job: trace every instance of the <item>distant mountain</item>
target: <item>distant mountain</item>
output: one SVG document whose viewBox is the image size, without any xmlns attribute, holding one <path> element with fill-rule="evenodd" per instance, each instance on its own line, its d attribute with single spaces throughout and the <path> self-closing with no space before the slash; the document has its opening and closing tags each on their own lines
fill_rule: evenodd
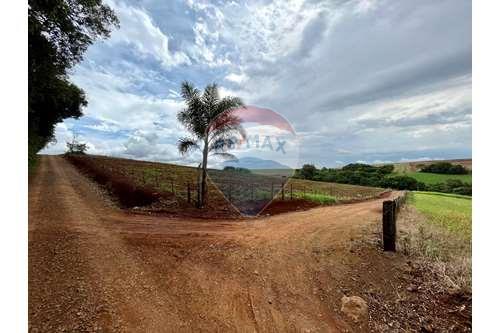
<svg viewBox="0 0 500 333">
<path fill-rule="evenodd" d="M 272 160 L 268 160 L 252 157 L 244 157 L 235 161 L 231 160 L 232 161 L 225 161 L 222 163 L 222 167 L 230 166 L 243 168 L 256 170 L 257 169 L 292 169 L 285 165 L 278 162 Z"/>
</svg>

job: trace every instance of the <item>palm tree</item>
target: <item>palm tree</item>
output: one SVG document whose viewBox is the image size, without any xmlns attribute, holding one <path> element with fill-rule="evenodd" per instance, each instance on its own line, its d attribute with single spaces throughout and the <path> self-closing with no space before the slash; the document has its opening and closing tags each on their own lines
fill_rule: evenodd
<svg viewBox="0 0 500 333">
<path fill-rule="evenodd" d="M 192 136 L 180 138 L 178 144 L 179 152 L 183 155 L 195 150 L 202 150 L 201 174 L 201 187 L 201 192 L 198 202 L 199 207 L 203 207 L 207 201 L 207 163 L 209 155 L 225 158 L 235 159 L 235 156 L 226 152 L 227 148 L 233 144 L 232 137 L 238 133 L 245 138 L 245 133 L 241 125 L 241 120 L 231 112 L 239 107 L 245 107 L 241 99 L 237 97 L 228 97 L 220 98 L 216 84 L 208 85 L 202 93 L 189 82 L 182 82 L 181 94 L 188 108 L 186 108 L 177 114 L 177 118 Z"/>
</svg>

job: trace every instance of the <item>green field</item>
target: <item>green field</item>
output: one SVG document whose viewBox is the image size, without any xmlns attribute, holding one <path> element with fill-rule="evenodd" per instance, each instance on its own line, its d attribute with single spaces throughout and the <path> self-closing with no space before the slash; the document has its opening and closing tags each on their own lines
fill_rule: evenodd
<svg viewBox="0 0 500 333">
<path fill-rule="evenodd" d="M 472 183 L 472 174 L 462 175 L 434 174 L 436 173 L 413 172 L 400 172 L 393 175 L 404 176 L 408 176 L 416 179 L 417 181 L 422 182 L 428 185 L 432 184 L 441 183 L 445 183 L 449 179 L 455 179 L 460 180 L 467 183 Z"/>
<path fill-rule="evenodd" d="M 429 222 L 443 227 L 452 232 L 464 237 L 470 241 L 472 232 L 472 199 L 466 196 L 429 192 L 417 192 L 412 192 L 412 202 L 418 211 L 427 217 Z"/>
</svg>

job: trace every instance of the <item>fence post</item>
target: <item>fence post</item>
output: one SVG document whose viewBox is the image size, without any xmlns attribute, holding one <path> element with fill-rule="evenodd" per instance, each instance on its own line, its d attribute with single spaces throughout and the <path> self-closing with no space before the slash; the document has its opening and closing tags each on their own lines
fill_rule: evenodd
<svg viewBox="0 0 500 333">
<path fill-rule="evenodd" d="M 290 183 L 290 200 L 293 200 L 293 190 L 292 183 Z"/>
<path fill-rule="evenodd" d="M 229 183 L 229 200 L 231 203 L 232 199 L 232 183 Z"/>
<path fill-rule="evenodd" d="M 395 202 L 392 200 L 387 200 L 383 202 L 383 243 L 384 251 L 389 251 L 396 252 L 396 229 L 395 206 Z"/>
<path fill-rule="evenodd" d="M 393 212 L 393 218 L 395 222 L 397 219 L 397 217 L 399 209 L 399 203 L 398 199 L 399 197 L 393 200 L 393 208 L 392 206 Z"/>
<path fill-rule="evenodd" d="M 189 204 L 191 201 L 191 185 L 189 181 L 187 184 L 187 200 Z"/>
<path fill-rule="evenodd" d="M 253 202 L 254 198 L 254 185 L 252 182 L 250 186 L 251 186 L 251 199 Z"/>
<path fill-rule="evenodd" d="M 172 178 L 171 181 L 171 192 L 174 193 L 174 182 Z"/>
<path fill-rule="evenodd" d="M 283 202 L 285 199 L 285 185 L 283 181 L 281 184 L 281 198 Z"/>
<path fill-rule="evenodd" d="M 272 181 L 271 186 L 271 201 L 274 197 L 274 184 Z"/>
</svg>

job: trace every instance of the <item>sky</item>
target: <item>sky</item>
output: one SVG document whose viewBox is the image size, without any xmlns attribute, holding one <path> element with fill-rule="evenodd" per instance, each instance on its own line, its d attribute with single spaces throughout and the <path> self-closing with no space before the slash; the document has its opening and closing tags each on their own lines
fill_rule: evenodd
<svg viewBox="0 0 500 333">
<path fill-rule="evenodd" d="M 221 95 L 240 96 L 246 104 L 270 109 L 284 116 L 291 123 L 300 139 L 300 163 L 313 163 L 319 166 L 335 167 L 354 162 L 374 163 L 471 157 L 472 101 L 471 91 L 472 81 L 471 1 L 455 0 L 377 0 L 337 1 L 329 0 L 223 1 L 105 0 L 114 10 L 121 22 L 120 29 L 113 31 L 109 39 L 95 42 L 88 50 L 83 61 L 71 70 L 70 79 L 85 91 L 89 103 L 80 119 L 68 119 L 56 126 L 56 141 L 41 152 L 55 154 L 64 152 L 66 143 L 75 135 L 89 145 L 88 153 L 190 165 L 198 164 L 199 154 L 180 157 L 175 144 L 186 133 L 176 119 L 177 112 L 185 107 L 179 94 L 181 82 L 187 80 L 202 89 L 209 83 L 218 83 Z"/>
</svg>

